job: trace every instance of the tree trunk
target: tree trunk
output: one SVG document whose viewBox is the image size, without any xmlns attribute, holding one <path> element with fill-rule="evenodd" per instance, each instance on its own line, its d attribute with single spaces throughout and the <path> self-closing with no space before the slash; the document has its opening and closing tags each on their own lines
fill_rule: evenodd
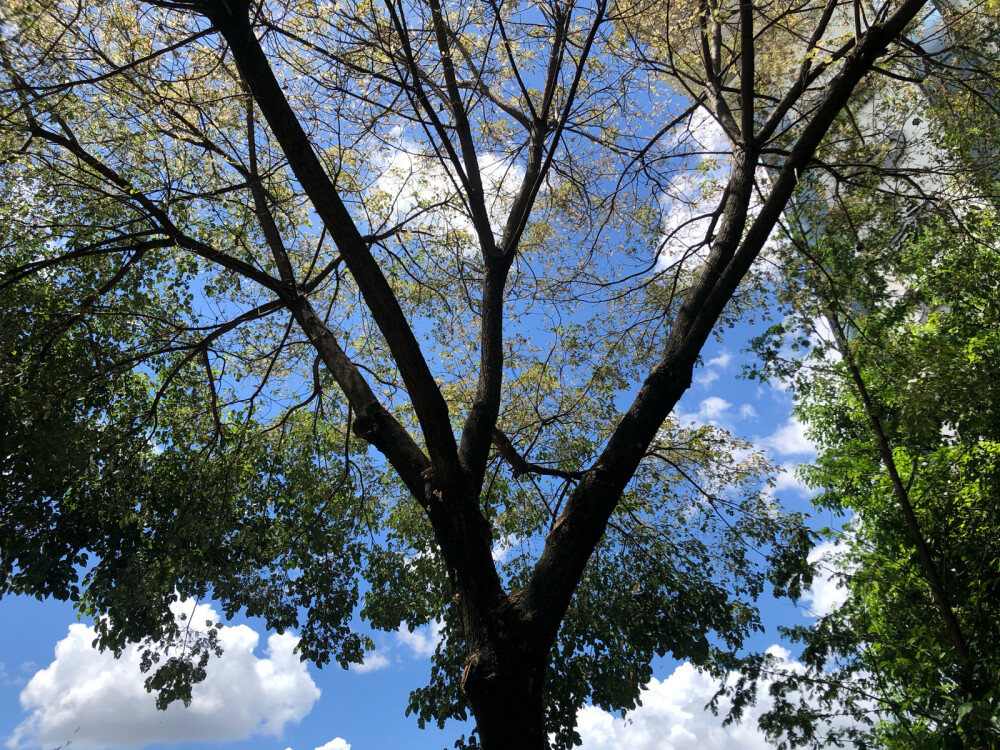
<svg viewBox="0 0 1000 750">
<path fill-rule="evenodd" d="M 525 644 L 518 641 L 517 635 L 502 633 L 492 647 L 481 647 L 469 655 L 462 679 L 462 688 L 468 700 L 476 721 L 479 740 L 484 750 L 548 750 L 549 745 L 545 725 L 543 690 L 546 660 L 530 652 Z"/>
<path fill-rule="evenodd" d="M 894 496 L 901 511 L 931 593 L 931 597 L 964 669 L 969 673 L 974 663 L 970 648 L 964 634 L 923 532 L 916 517 L 907 488 L 898 472 L 893 452 L 879 418 L 864 378 L 855 360 L 846 334 L 835 311 L 830 309 L 827 316 L 861 401 L 881 459 L 889 476 Z"/>
<path fill-rule="evenodd" d="M 466 658 L 460 686 L 476 720 L 479 741 L 485 750 L 547 750 L 549 745 L 545 725 L 545 706 L 543 700 L 543 687 L 555 635 L 540 627 L 536 613 L 526 610 L 522 592 L 504 593 L 486 599 L 474 597 L 475 589 L 467 586 L 465 579 L 453 578 L 453 586 L 457 593 L 453 600 L 462 619 Z"/>
</svg>

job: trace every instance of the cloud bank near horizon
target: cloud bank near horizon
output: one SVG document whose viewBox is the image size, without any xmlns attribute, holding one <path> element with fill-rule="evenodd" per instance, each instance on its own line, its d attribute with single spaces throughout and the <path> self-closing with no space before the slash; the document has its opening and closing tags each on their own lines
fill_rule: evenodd
<svg viewBox="0 0 1000 750">
<path fill-rule="evenodd" d="M 288 633 L 268 637 L 264 657 L 254 654 L 261 636 L 247 625 L 223 626 L 218 631 L 224 654 L 210 663 L 206 680 L 194 687 L 191 705 L 172 704 L 165 712 L 156 709 L 154 696 L 145 691 L 138 647 L 130 645 L 118 660 L 109 652 L 100 652 L 91 645 L 97 635 L 91 626 L 71 624 L 65 637 L 56 644 L 54 662 L 34 674 L 19 696 L 22 708 L 29 713 L 5 744 L 10 749 L 63 746 L 71 741 L 73 749 L 139 748 L 147 744 L 195 741 L 233 741 L 259 734 L 279 736 L 286 724 L 300 722 L 310 711 L 321 693 L 294 649 L 299 639 Z M 218 621 L 220 615 L 208 605 L 198 605 L 191 617 L 191 622 Z"/>
</svg>

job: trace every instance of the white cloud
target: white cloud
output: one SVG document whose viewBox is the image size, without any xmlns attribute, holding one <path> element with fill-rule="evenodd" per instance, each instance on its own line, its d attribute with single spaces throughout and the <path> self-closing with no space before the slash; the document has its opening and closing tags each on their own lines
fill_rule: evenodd
<svg viewBox="0 0 1000 750">
<path fill-rule="evenodd" d="M 404 144 L 381 162 L 383 170 L 375 186 L 388 195 L 393 201 L 392 223 L 409 218 L 415 226 L 444 226 L 465 232 L 472 236 L 476 233 L 471 220 L 465 212 L 456 206 L 455 191 L 459 181 L 454 174 L 450 174 L 435 156 L 405 150 L 413 144 Z M 513 201 L 525 175 L 523 167 L 499 155 L 487 153 L 478 155 L 480 173 L 483 183 L 487 211 L 495 237 L 499 239 Z M 421 207 L 435 202 L 446 203 L 424 214 Z"/>
<path fill-rule="evenodd" d="M 781 456 L 798 455 L 815 455 L 816 451 L 815 445 L 806 437 L 804 425 L 792 416 L 771 435 L 759 441 L 760 446 L 769 449 Z"/>
<path fill-rule="evenodd" d="M 659 261 L 662 268 L 694 262 L 700 264 L 707 256 L 706 238 L 712 226 L 712 217 L 723 192 L 723 186 L 727 170 L 726 160 L 729 149 L 729 143 L 720 125 L 709 112 L 700 109 L 676 130 L 677 147 L 704 157 L 701 170 L 686 170 L 671 181 L 660 198 L 665 214 Z"/>
<path fill-rule="evenodd" d="M 679 425 L 710 425 L 726 430 L 732 430 L 730 409 L 733 405 L 720 396 L 710 396 L 698 402 L 698 409 L 694 411 L 685 411 L 682 403 L 674 407 L 674 417 Z"/>
<path fill-rule="evenodd" d="M 758 705 L 749 711 L 742 724 L 723 727 L 722 722 L 729 706 L 724 701 L 720 707 L 720 716 L 715 716 L 705 708 L 718 689 L 718 681 L 694 668 L 690 663 L 684 662 L 663 680 L 652 679 L 642 694 L 642 705 L 623 719 L 591 706 L 584 708 L 579 715 L 579 729 L 585 750 L 614 750 L 625 747 L 635 750 L 767 750 L 770 746 L 756 726 L 758 716 L 771 705 L 768 696 L 762 695 Z M 788 655 L 782 650 L 774 647 L 777 655 Z"/>
<path fill-rule="evenodd" d="M 754 419 L 759 416 L 754 407 L 748 403 L 740 405 L 739 414 L 740 419 Z"/>
<path fill-rule="evenodd" d="M 774 704 L 767 691 L 770 680 L 760 681 L 757 705 L 748 708 L 741 724 L 723 726 L 723 720 L 731 706 L 727 700 L 720 701 L 718 717 L 705 708 L 718 689 L 718 680 L 696 670 L 690 663 L 684 662 L 663 680 L 652 679 L 642 694 L 642 705 L 622 719 L 590 705 L 580 712 L 578 726 L 583 742 L 583 750 L 617 750 L 624 747 L 634 750 L 767 750 L 772 747 L 757 727 L 758 718 Z M 787 650 L 775 644 L 767 652 L 782 661 L 784 670 L 798 671 L 804 668 L 792 658 Z"/>
<path fill-rule="evenodd" d="M 726 414 L 732 404 L 724 399 L 717 396 L 710 396 L 698 402 L 698 410 L 692 412 L 684 411 L 684 407 L 679 405 L 674 408 L 674 414 L 679 424 L 709 424 L 718 426 L 719 422 Z"/>
<path fill-rule="evenodd" d="M 260 635 L 246 625 L 224 626 L 218 632 L 224 655 L 209 662 L 207 679 L 194 687 L 191 705 L 172 704 L 165 712 L 156 710 L 153 695 L 145 692 L 138 648 L 129 646 L 118 660 L 91 647 L 96 634 L 92 627 L 74 623 L 56 646 L 54 662 L 33 676 L 20 695 L 21 706 L 31 714 L 18 726 L 6 743 L 9 748 L 57 746 L 71 740 L 74 748 L 116 748 L 139 747 L 157 742 L 232 741 L 260 734 L 279 736 L 287 722 L 298 723 L 311 709 L 321 694 L 294 649 L 299 639 L 289 633 L 268 637 L 265 659 L 254 654 Z M 210 606 L 198 605 L 191 617 L 191 622 L 218 621 L 218 615 Z"/>
<path fill-rule="evenodd" d="M 804 496 L 810 496 L 814 494 L 814 491 L 800 479 L 796 475 L 796 465 L 787 463 L 780 466 L 777 475 L 775 476 L 773 490 L 774 492 L 789 491 L 795 492 Z"/>
<path fill-rule="evenodd" d="M 709 360 L 706 364 L 707 367 L 725 369 L 730 363 L 732 361 L 733 355 L 728 352 L 724 351 L 715 357 Z"/>
<path fill-rule="evenodd" d="M 712 396 L 702 400 L 699 404 L 698 410 L 694 412 L 687 412 L 680 406 L 676 407 L 674 413 L 679 424 L 709 424 L 717 426 L 733 404 L 717 396 Z"/>
<path fill-rule="evenodd" d="M 815 348 L 824 350 L 824 354 L 823 358 L 826 363 L 834 363 L 839 362 L 842 358 L 840 353 L 833 344 L 836 342 L 836 336 L 828 318 L 824 316 L 810 320 L 812 324 L 812 329 L 809 334 L 811 345 Z"/>
<path fill-rule="evenodd" d="M 707 179 L 701 175 L 692 176 L 687 174 L 674 180 L 669 189 L 669 195 L 663 197 L 666 214 L 663 237 L 661 241 L 659 264 L 660 268 L 671 268 L 681 265 L 704 262 L 707 257 L 709 247 L 706 242 L 714 210 L 722 194 L 721 185 L 712 179 Z M 717 174 L 711 177 L 717 179 Z"/>
<path fill-rule="evenodd" d="M 383 644 L 373 651 L 366 653 L 364 663 L 359 665 L 352 665 L 351 670 L 358 673 L 364 673 L 382 669 L 400 661 L 399 648 L 409 649 L 413 657 L 426 659 L 432 656 L 443 637 L 444 623 L 435 621 L 423 626 L 410 630 L 406 622 L 402 623 L 400 627 L 395 633 L 394 643 Z"/>
<path fill-rule="evenodd" d="M 847 601 L 848 591 L 843 585 L 844 572 L 839 565 L 839 560 L 847 551 L 849 542 L 842 540 L 828 540 L 819 544 L 810 552 L 808 559 L 810 563 L 819 563 L 816 574 L 809 589 L 803 593 L 803 600 L 808 606 L 806 613 L 811 616 L 823 617 Z"/>
<path fill-rule="evenodd" d="M 694 382 L 702 387 L 706 387 L 716 381 L 720 378 L 720 371 L 725 370 L 729 365 L 733 359 L 733 355 L 726 351 L 719 352 L 719 354 L 705 362 L 703 366 L 694 377 Z"/>
<path fill-rule="evenodd" d="M 665 214 L 658 263 L 659 268 L 690 268 L 707 260 L 710 245 L 718 231 L 717 212 L 725 194 L 733 149 L 730 141 L 713 115 L 705 109 L 699 109 L 682 125 L 674 131 L 677 152 L 702 159 L 697 169 L 684 171 L 668 184 L 659 198 Z M 751 221 L 760 213 L 762 199 L 770 192 L 771 178 L 766 169 L 758 167 L 754 175 L 758 187 L 750 201 L 748 212 Z M 762 260 L 771 257 L 779 241 L 780 234 L 775 227 L 762 248 Z M 775 280 L 777 263 L 756 263 L 752 273 Z"/>
<path fill-rule="evenodd" d="M 510 557 L 516 545 L 523 543 L 523 540 L 515 535 L 503 535 L 493 544 L 492 551 L 492 557 L 495 563 L 502 564 Z"/>
<path fill-rule="evenodd" d="M 720 397 L 712 396 L 701 401 L 698 414 L 708 420 L 719 418 L 733 405 Z"/>
<path fill-rule="evenodd" d="M 415 656 L 419 657 L 428 658 L 433 655 L 438 644 L 442 640 L 443 622 L 435 621 L 426 626 L 420 627 L 411 632 L 405 623 L 396 633 L 399 643 L 410 648 Z"/>
<path fill-rule="evenodd" d="M 718 380 L 720 376 L 719 372 L 713 369 L 705 369 L 696 374 L 693 379 L 696 384 L 701 387 L 706 387 Z"/>
<path fill-rule="evenodd" d="M 347 741 L 340 737 L 335 737 L 335 738 L 319 747 L 315 748 L 315 750 L 350 750 L 351 746 Z M 292 747 L 286 747 L 285 750 L 292 750 Z"/>
<path fill-rule="evenodd" d="M 391 662 L 384 649 L 376 649 L 365 654 L 363 663 L 359 664 L 352 664 L 350 667 L 351 671 L 358 673 L 366 673 L 382 669 L 389 666 Z"/>
</svg>

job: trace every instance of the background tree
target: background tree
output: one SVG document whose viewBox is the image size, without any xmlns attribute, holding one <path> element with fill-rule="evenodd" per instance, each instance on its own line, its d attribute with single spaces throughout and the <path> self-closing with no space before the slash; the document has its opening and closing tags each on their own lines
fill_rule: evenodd
<svg viewBox="0 0 1000 750">
<path fill-rule="evenodd" d="M 915 166 L 910 144 L 897 145 L 890 162 L 863 168 L 836 185 L 836 201 L 796 206 L 786 227 L 791 252 L 783 267 L 793 277 L 785 293 L 791 316 L 756 342 L 768 373 L 784 376 L 794 385 L 798 412 L 819 445 L 819 458 L 801 474 L 819 493 L 817 505 L 853 516 L 838 538 L 842 553 L 832 563 L 847 592 L 847 601 L 810 628 L 795 628 L 790 635 L 803 644 L 807 672 L 787 675 L 771 691 L 779 700 L 762 725 L 788 743 L 825 747 L 838 736 L 888 747 L 993 747 L 1000 727 L 997 723 L 996 532 L 997 519 L 995 422 L 997 251 L 992 178 L 996 166 L 991 137 L 972 125 L 991 107 L 995 65 L 985 53 L 971 57 L 963 43 L 972 23 L 965 17 L 951 47 L 941 52 L 951 69 L 922 66 L 922 92 L 893 116 L 923 134 Z M 950 97 L 955 93 L 971 106 L 957 122 Z M 828 720 L 843 713 L 859 723 L 829 727 Z M 856 127 L 842 148 L 854 148 L 862 135 Z M 974 79 L 979 93 L 971 98 L 964 85 Z"/>
<path fill-rule="evenodd" d="M 148 665 L 167 657 L 149 683 L 166 700 L 188 697 L 214 646 L 212 631 L 181 630 L 168 611 L 178 597 L 212 595 L 225 610 L 263 616 L 270 628 L 299 627 L 302 655 L 319 663 L 358 661 L 369 643 L 349 626 L 355 608 L 376 628 L 446 619 L 431 685 L 412 699 L 422 720 L 473 713 L 483 746 L 534 748 L 572 742 L 575 711 L 587 698 L 604 707 L 633 707 L 653 654 L 671 654 L 723 672 L 758 618 L 752 602 L 765 583 L 744 545 L 780 550 L 808 542 L 796 519 L 778 517 L 753 489 L 764 467 L 759 458 L 739 460 L 718 430 L 680 428 L 669 418 L 715 325 L 754 300 L 740 289 L 831 125 L 875 66 L 887 70 L 924 0 L 867 8 L 833 2 L 789 4 L 537 3 L 443 7 L 439 2 L 249 3 L 243 0 L 5 3 L 0 160 L 8 201 L 3 207 L 3 510 L 0 591 L 78 598 L 107 648 L 149 638 Z M 664 263 L 658 200 L 698 161 L 709 177 L 702 194 L 718 197 L 680 253 L 689 263 Z M 698 110 L 707 110 L 722 136 L 690 132 Z M 498 564 L 495 542 L 517 550 Z M 690 97 L 680 104 L 667 83 Z"/>
<path fill-rule="evenodd" d="M 817 504 L 853 516 L 842 535 L 843 555 L 833 564 L 848 591 L 847 601 L 810 628 L 795 628 L 791 636 L 805 644 L 803 658 L 809 672 L 789 676 L 774 692 L 785 697 L 764 726 L 793 740 L 829 742 L 829 736 L 816 732 L 820 713 L 843 711 L 862 721 L 844 733 L 889 747 L 991 747 L 997 735 L 996 656 L 997 525 L 995 406 L 996 331 L 991 311 L 996 304 L 994 229 L 989 216 L 970 214 L 959 231 L 937 217 L 915 232 L 902 249 L 875 256 L 880 275 L 893 268 L 893 276 L 873 286 L 868 252 L 860 259 L 851 246 L 823 245 L 824 258 L 851 259 L 852 272 L 842 269 L 823 319 L 829 320 L 828 340 L 812 339 L 812 351 L 822 353 L 820 363 L 802 382 L 800 409 L 821 449 L 817 461 L 802 476 L 821 491 Z M 863 729 L 869 716 L 879 721 L 871 731 Z M 863 300 L 848 294 L 855 289 L 865 289 Z"/>
</svg>

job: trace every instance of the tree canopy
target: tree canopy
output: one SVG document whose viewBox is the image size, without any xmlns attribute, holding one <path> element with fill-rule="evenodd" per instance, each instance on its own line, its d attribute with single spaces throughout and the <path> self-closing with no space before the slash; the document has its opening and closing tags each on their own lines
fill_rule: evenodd
<svg viewBox="0 0 1000 750">
<path fill-rule="evenodd" d="M 973 24 L 965 17 L 937 52 L 953 66 L 949 75 L 922 68 L 914 79 L 924 95 L 898 97 L 894 107 L 869 120 L 897 122 L 899 129 L 886 163 L 859 168 L 849 180 L 815 185 L 814 194 L 828 193 L 823 203 L 798 201 L 786 215 L 783 300 L 788 316 L 755 342 L 766 376 L 781 376 L 796 394 L 798 414 L 819 446 L 818 459 L 799 473 L 818 492 L 817 506 L 851 515 L 845 529 L 832 533 L 835 553 L 825 563 L 845 589 L 846 601 L 811 627 L 790 629 L 789 636 L 803 644 L 804 671 L 787 675 L 771 688 L 778 702 L 762 724 L 774 737 L 819 747 L 844 738 L 883 747 L 993 747 L 998 733 L 995 592 L 997 499 L 995 482 L 996 254 L 995 138 L 991 128 L 995 63 L 986 51 L 967 45 Z M 849 152 L 871 134 L 847 127 L 835 149 Z"/>
<path fill-rule="evenodd" d="M 880 222 L 881 205 L 866 223 L 864 237 L 843 229 L 813 240 L 798 271 L 812 280 L 814 294 L 794 300 L 795 314 L 758 342 L 773 373 L 782 371 L 796 382 L 798 409 L 820 447 L 816 462 L 801 472 L 818 491 L 816 504 L 853 517 L 837 538 L 840 552 L 832 566 L 847 591 L 846 601 L 812 627 L 791 628 L 791 638 L 801 642 L 807 670 L 779 682 L 780 705 L 765 719 L 767 728 L 826 747 L 831 735 L 819 730 L 821 713 L 834 709 L 856 719 L 834 733 L 885 747 L 991 747 L 1000 733 L 996 691 L 998 668 L 996 593 L 1000 563 L 997 547 L 996 367 L 997 244 L 994 208 L 966 201 L 958 215 L 939 205 L 900 233 L 895 221 Z M 809 334 L 806 359 L 782 359 L 778 343 L 789 330 Z M 872 195 L 854 195 L 864 210 L 872 211 Z"/>
<path fill-rule="evenodd" d="M 423 722 L 473 714 L 484 747 L 572 745 L 576 711 L 587 701 L 615 710 L 634 707 L 653 655 L 671 654 L 725 674 L 760 621 L 754 603 L 771 573 L 747 549 L 764 548 L 783 588 L 797 588 L 810 536 L 797 516 L 777 513 L 759 484 L 770 468 L 750 447 L 715 428 L 680 425 L 671 415 L 713 330 L 759 308 L 772 290 L 777 226 L 795 191 L 885 160 L 882 144 L 849 153 L 832 148 L 871 88 L 937 62 L 925 46 L 927 29 L 941 22 L 920 0 L 887 3 L 553 2 L 468 4 L 218 0 L 11 1 L 4 4 L 0 52 L 0 180 L 9 199 L 0 207 L 0 355 L 1 475 L 0 592 L 71 598 L 97 619 L 102 646 L 144 641 L 161 701 L 187 698 L 217 643 L 174 622 L 168 606 L 179 597 L 214 597 L 228 615 L 241 611 L 301 634 L 300 653 L 317 664 L 358 662 L 371 645 L 352 618 L 386 630 L 442 618 L 446 627 L 429 686 L 414 691 L 411 708 Z"/>
</svg>

